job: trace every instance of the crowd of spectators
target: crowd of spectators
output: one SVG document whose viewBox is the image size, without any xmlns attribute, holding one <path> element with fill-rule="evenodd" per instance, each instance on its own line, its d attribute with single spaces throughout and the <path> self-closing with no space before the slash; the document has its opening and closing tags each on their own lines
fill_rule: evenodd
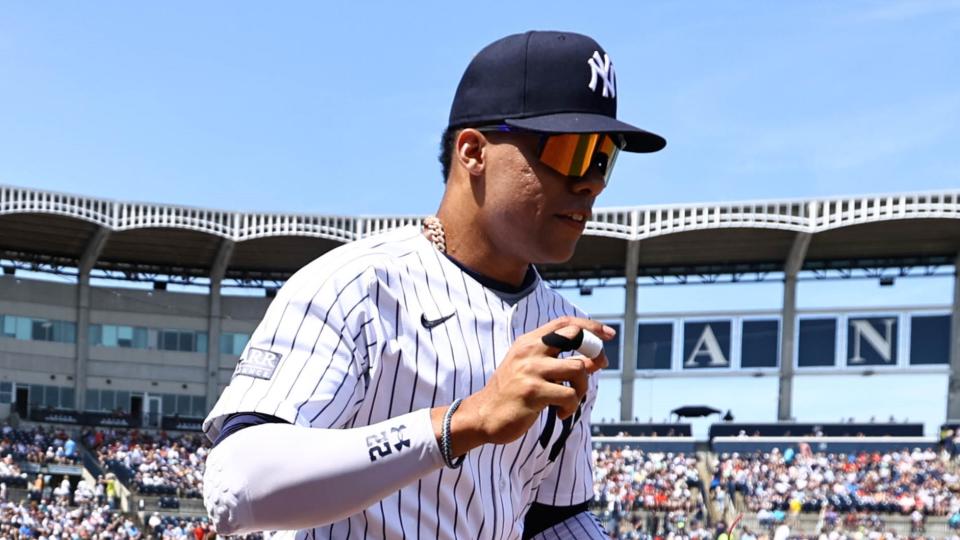
<svg viewBox="0 0 960 540">
<path fill-rule="evenodd" d="M 213 530 L 207 518 L 203 517 L 199 518 L 180 515 L 162 515 L 158 512 L 155 512 L 144 518 L 145 528 L 151 538 L 167 540 L 200 540 L 216 538 L 216 534 Z M 229 537 L 235 540 L 262 540 L 263 535 L 259 533 Z"/>
<path fill-rule="evenodd" d="M 685 534 L 689 531 L 700 531 L 704 526 L 703 486 L 697 466 L 696 458 L 682 453 L 646 452 L 626 446 L 614 448 L 608 446 L 593 451 L 594 467 L 595 511 L 610 530 L 616 530 L 620 538 L 642 538 L 648 533 L 662 536 L 670 533 Z M 697 538 L 711 538 L 705 528 Z"/>
<path fill-rule="evenodd" d="M 171 437 L 162 432 L 155 437 L 136 430 L 90 430 L 83 433 L 83 440 L 87 447 L 95 452 L 100 462 L 120 477 L 121 481 L 141 494 L 201 498 L 205 458 L 209 449 L 205 438 L 200 434 Z"/>
<path fill-rule="evenodd" d="M 786 511 L 795 514 L 801 512 L 816 512 L 829 507 L 842 514 L 861 511 L 872 512 L 947 516 L 960 510 L 960 479 L 948 465 L 948 460 L 932 449 L 917 449 L 892 452 L 865 452 L 853 454 L 813 453 L 806 446 L 798 452 L 790 448 L 783 452 L 721 455 L 713 485 L 731 493 L 741 492 L 748 509 L 764 516 Z"/>
<path fill-rule="evenodd" d="M 712 540 L 726 538 L 722 524 L 709 527 L 708 517 L 735 515 L 734 505 L 756 515 L 759 531 L 741 528 L 740 537 L 749 540 L 775 538 L 794 523 L 790 518 L 801 513 L 820 513 L 820 523 L 813 537 L 795 531 L 789 537 L 840 540 L 847 538 L 899 538 L 884 525 L 881 516 L 892 514 L 908 515 L 916 534 L 921 536 L 927 516 L 949 517 L 950 528 L 960 532 L 960 478 L 947 454 L 928 449 L 849 454 L 813 452 L 803 444 L 795 450 L 720 455 L 709 492 L 701 479 L 702 464 L 692 455 L 607 446 L 593 450 L 595 511 L 616 538 L 639 540 L 651 538 Z M 51 536 L 121 538 L 151 537 L 169 539 L 203 540 L 213 534 L 205 519 L 145 514 L 142 532 L 136 522 L 117 512 L 115 501 L 117 490 L 112 474 L 92 484 L 81 480 L 72 488 L 68 477 L 23 472 L 24 462 L 42 465 L 77 463 L 78 445 L 67 433 L 39 428 L 25 430 L 4 426 L 0 432 L 0 538 Z M 129 488 L 140 494 L 199 498 L 208 444 L 203 435 L 150 435 L 137 430 L 86 429 L 78 439 Z M 7 484 L 19 479 L 31 495 L 19 503 L 5 501 Z"/>
<path fill-rule="evenodd" d="M 79 459 L 76 442 L 70 435 L 63 431 L 47 429 L 39 426 L 31 429 L 16 429 L 5 423 L 0 429 L 0 459 L 11 458 L 10 462 L 23 461 L 40 465 L 73 465 L 78 463 Z"/>
<path fill-rule="evenodd" d="M 143 537 L 142 533 L 135 525 L 131 518 L 118 513 L 105 505 L 99 505 L 89 502 L 73 506 L 64 500 L 42 500 L 38 502 L 26 499 L 19 502 L 0 501 L 0 538 L 99 538 L 120 540 L 125 539 L 138 539 Z"/>
<path fill-rule="evenodd" d="M 649 452 L 628 447 L 615 448 L 607 447 L 593 450 L 594 465 L 594 489 L 597 503 L 608 510 L 621 512 L 638 509 L 669 511 L 680 510 L 687 512 L 698 510 L 702 505 L 702 500 L 699 496 L 703 488 L 695 457 L 679 453 Z M 693 496 L 690 488 L 697 488 L 698 498 Z"/>
</svg>

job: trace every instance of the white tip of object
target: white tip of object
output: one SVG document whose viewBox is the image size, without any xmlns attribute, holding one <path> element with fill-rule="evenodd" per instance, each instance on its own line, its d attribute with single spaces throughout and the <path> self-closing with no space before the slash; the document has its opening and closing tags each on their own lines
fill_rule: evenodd
<svg viewBox="0 0 960 540">
<path fill-rule="evenodd" d="M 600 355 L 603 349 L 602 340 L 588 330 L 583 330 L 583 339 L 581 344 L 577 351 L 579 353 L 589 358 L 593 359 Z"/>
</svg>

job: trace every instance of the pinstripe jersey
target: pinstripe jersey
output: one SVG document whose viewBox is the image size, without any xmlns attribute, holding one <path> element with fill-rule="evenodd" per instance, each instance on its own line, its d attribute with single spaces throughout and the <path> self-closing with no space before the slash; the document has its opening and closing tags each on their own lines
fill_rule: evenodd
<svg viewBox="0 0 960 540">
<path fill-rule="evenodd" d="M 365 426 L 416 410 L 448 404 L 482 389 L 516 338 L 562 315 L 585 316 L 538 278 L 528 293 L 511 306 L 435 249 L 416 227 L 407 227 L 339 247 L 301 269 L 280 290 L 250 340 L 233 377 L 205 423 L 208 436 L 215 439 L 225 416 L 239 411 L 273 415 L 299 425 L 335 429 Z M 534 501 L 559 506 L 578 504 L 593 498 L 590 431 L 588 423 L 597 388 L 596 373 L 590 379 L 589 394 L 576 420 L 560 421 L 546 409 L 525 435 L 507 445 L 486 444 L 469 452 L 461 468 L 436 470 L 349 518 L 311 530 L 280 533 L 285 537 L 334 539 L 409 538 L 520 539 L 524 513 Z M 253 353 L 276 360 L 259 371 L 249 368 Z M 451 314 L 444 322 L 428 327 Z"/>
</svg>

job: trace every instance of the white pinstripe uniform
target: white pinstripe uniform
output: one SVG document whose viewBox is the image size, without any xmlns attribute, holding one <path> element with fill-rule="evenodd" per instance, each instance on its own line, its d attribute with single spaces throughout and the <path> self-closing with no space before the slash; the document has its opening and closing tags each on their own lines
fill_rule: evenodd
<svg viewBox="0 0 960 540">
<path fill-rule="evenodd" d="M 562 315 L 585 315 L 537 278 L 528 293 L 511 305 L 446 258 L 413 226 L 339 247 L 300 270 L 280 291 L 250 341 L 233 378 L 204 424 L 209 437 L 215 438 L 226 415 L 248 411 L 271 415 L 299 425 L 333 429 L 361 427 L 417 410 L 448 404 L 482 389 L 516 338 Z M 320 528 L 296 532 L 296 537 L 329 539 L 414 538 L 520 539 L 524 513 L 534 501 L 555 506 L 575 505 L 593 498 L 589 416 L 596 395 L 597 375 L 591 377 L 588 396 L 576 421 L 554 422 L 546 409 L 525 435 L 508 445 L 484 445 L 469 452 L 461 468 L 437 470 L 349 518 Z M 581 515 L 543 533 L 545 538 L 586 537 L 588 528 L 595 538 L 599 527 L 589 516 Z M 268 378 L 243 374 L 251 349 L 278 354 L 279 362 Z M 421 318 L 434 322 L 452 314 L 451 319 L 427 329 Z"/>
</svg>

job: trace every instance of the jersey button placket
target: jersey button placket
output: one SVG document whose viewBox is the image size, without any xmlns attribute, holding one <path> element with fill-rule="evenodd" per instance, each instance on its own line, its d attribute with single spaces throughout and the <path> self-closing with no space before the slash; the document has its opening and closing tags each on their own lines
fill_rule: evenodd
<svg viewBox="0 0 960 540">
<path fill-rule="evenodd" d="M 522 317 L 519 316 L 521 303 L 522 305 L 526 300 L 522 300 L 512 306 L 509 311 L 508 314 L 511 331 L 509 337 L 511 346 L 515 338 L 525 333 L 523 325 Z"/>
</svg>

